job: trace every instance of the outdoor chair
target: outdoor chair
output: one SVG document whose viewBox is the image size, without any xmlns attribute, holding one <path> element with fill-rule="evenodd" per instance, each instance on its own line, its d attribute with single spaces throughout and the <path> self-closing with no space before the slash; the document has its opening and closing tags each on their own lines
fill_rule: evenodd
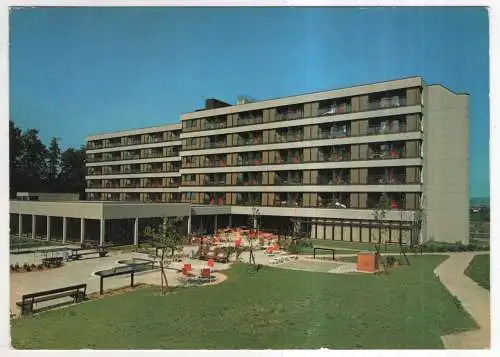
<svg viewBox="0 0 500 357">
<path fill-rule="evenodd" d="M 215 280 L 215 278 L 211 273 L 211 269 L 209 268 L 203 268 L 199 277 L 199 279 L 203 282 L 210 282 L 213 280 Z"/>
</svg>

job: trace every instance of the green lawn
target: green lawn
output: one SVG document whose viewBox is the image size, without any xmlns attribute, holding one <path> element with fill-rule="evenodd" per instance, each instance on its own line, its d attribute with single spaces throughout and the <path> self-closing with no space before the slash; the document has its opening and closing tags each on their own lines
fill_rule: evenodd
<svg viewBox="0 0 500 357">
<path fill-rule="evenodd" d="M 483 254 L 481 255 L 476 255 L 472 260 L 465 272 L 465 275 L 469 276 L 473 280 L 475 281 L 481 286 L 490 291 L 490 254 Z"/>
<path fill-rule="evenodd" d="M 337 248 L 342 248 L 349 249 L 355 251 L 375 251 L 375 243 L 359 242 L 340 241 L 324 240 L 312 240 L 314 246 L 321 246 Z M 400 248 L 397 244 L 387 244 L 387 252 L 399 252 Z M 382 252 L 385 252 L 385 245 L 382 244 L 381 248 Z"/>
<path fill-rule="evenodd" d="M 389 275 L 370 275 L 366 274 L 342 275 L 297 271 L 266 267 L 257 273 L 250 272 L 245 264 L 237 264 L 227 272 L 229 279 L 221 285 L 177 290 L 167 296 L 160 296 L 157 288 L 141 288 L 129 293 L 110 297 L 13 321 L 12 326 L 13 347 L 18 348 L 43 349 L 243 349 L 316 349 L 322 347 L 337 349 L 368 348 L 372 349 L 443 348 L 440 336 L 454 332 L 467 330 L 475 327 L 474 321 L 457 306 L 445 288 L 434 278 L 433 269 L 445 258 L 438 256 L 410 257 L 412 265 L 394 268 Z"/>
</svg>

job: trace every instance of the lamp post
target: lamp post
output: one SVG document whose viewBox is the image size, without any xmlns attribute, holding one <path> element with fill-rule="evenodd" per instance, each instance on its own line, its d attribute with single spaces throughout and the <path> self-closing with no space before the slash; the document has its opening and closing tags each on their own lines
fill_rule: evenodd
<svg viewBox="0 0 500 357">
<path fill-rule="evenodd" d="M 258 239 L 258 229 L 259 223 L 260 211 L 258 208 L 254 207 L 252 209 L 252 215 L 254 234 L 254 238 Z M 254 240 L 250 239 L 250 250 L 249 263 L 251 264 L 255 264 L 255 258 L 253 252 L 253 241 Z"/>
</svg>

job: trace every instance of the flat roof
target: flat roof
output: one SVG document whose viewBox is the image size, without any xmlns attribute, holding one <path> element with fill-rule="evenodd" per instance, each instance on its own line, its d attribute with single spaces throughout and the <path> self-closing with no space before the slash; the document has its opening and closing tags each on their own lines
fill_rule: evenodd
<svg viewBox="0 0 500 357">
<path fill-rule="evenodd" d="M 422 86 L 424 83 L 421 76 L 408 77 L 365 84 L 362 84 L 325 91 L 320 91 L 298 95 L 282 97 L 253 102 L 245 104 L 233 105 L 226 107 L 182 113 L 181 120 L 186 120 L 235 113 L 245 111 L 249 111 L 283 106 L 310 102 L 335 98 L 339 98 L 397 89 L 406 88 L 416 86 Z"/>
<path fill-rule="evenodd" d="M 61 217 L 95 219 L 116 219 L 145 218 L 169 216 L 175 216 L 182 217 L 191 215 L 191 205 L 183 203 L 150 203 L 95 201 L 26 201 L 10 200 L 10 213 L 19 214 Z"/>
<path fill-rule="evenodd" d="M 104 139 L 117 138 L 127 136 L 138 135 L 152 133 L 156 133 L 164 131 L 168 131 L 181 130 L 183 126 L 179 123 L 175 123 L 173 124 L 169 124 L 157 126 L 144 127 L 144 128 L 129 129 L 120 131 L 115 131 L 99 133 L 93 134 L 87 137 L 85 141 L 96 140 L 100 140 Z"/>
</svg>

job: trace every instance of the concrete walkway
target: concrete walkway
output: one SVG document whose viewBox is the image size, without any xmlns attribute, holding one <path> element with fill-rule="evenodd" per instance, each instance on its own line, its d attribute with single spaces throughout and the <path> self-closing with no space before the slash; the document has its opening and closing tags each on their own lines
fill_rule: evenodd
<svg viewBox="0 0 500 357">
<path fill-rule="evenodd" d="M 473 258 L 478 253 L 468 252 L 460 253 L 449 253 L 449 258 L 436 268 L 434 272 L 440 279 L 443 284 L 452 294 L 458 298 L 467 312 L 471 315 L 478 325 L 479 329 L 456 334 L 442 336 L 442 341 L 446 349 L 490 349 L 490 293 L 464 274 L 464 272 Z"/>
</svg>

